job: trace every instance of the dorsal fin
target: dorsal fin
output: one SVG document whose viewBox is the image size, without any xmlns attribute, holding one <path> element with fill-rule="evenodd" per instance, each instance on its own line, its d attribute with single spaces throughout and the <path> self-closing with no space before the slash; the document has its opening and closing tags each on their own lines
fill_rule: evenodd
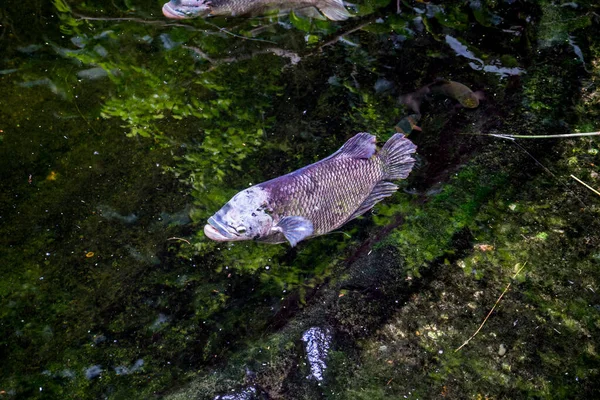
<svg viewBox="0 0 600 400">
<path fill-rule="evenodd" d="M 349 139 L 338 151 L 329 157 L 344 157 L 353 158 L 368 159 L 372 157 L 376 150 L 376 137 L 366 132 L 362 132 Z"/>
<path fill-rule="evenodd" d="M 314 231 L 313 225 L 311 221 L 301 216 L 288 216 L 281 219 L 272 230 L 282 232 L 285 237 L 293 248 L 298 242 L 312 235 Z"/>
</svg>

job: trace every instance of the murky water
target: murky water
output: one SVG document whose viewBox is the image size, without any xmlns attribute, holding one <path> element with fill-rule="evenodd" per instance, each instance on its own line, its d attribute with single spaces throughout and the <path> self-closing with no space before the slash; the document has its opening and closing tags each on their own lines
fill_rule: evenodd
<svg viewBox="0 0 600 400">
<path fill-rule="evenodd" d="M 176 21 L 161 16 L 162 2 L 120 1 L 7 0 L 0 7 L 0 379 L 0 398 L 271 398 L 275 399 L 520 398 L 592 398 L 600 396 L 599 374 L 600 300 L 599 173 L 599 136 L 553 139 L 505 139 L 481 134 L 546 135 L 599 131 L 600 9 L 595 2 L 473 1 L 462 2 L 376 1 L 358 3 L 348 21 L 311 20 L 294 14 Z M 303 242 L 299 246 L 210 242 L 201 231 L 207 219 L 240 189 L 284 174 L 328 156 L 357 132 L 368 131 L 384 143 L 399 127 L 407 131 L 415 127 L 408 137 L 418 146 L 417 167 L 396 194 L 336 232 Z M 476 108 L 463 107 L 453 91 L 434 90 L 418 100 L 420 115 L 399 100 L 437 81 L 450 80 L 467 85 L 481 100 Z M 497 302 L 486 323 L 464 348 L 454 351 L 472 336 Z"/>
</svg>

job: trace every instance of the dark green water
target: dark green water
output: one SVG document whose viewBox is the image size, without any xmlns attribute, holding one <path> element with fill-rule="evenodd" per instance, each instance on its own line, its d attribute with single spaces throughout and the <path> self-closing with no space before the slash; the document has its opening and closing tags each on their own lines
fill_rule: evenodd
<svg viewBox="0 0 600 400">
<path fill-rule="evenodd" d="M 292 16 L 173 21 L 161 16 L 162 1 L 126 1 L 4 0 L 0 10 L 0 398 L 79 399 L 207 398 L 255 385 L 266 399 L 599 398 L 600 392 L 600 197 L 572 177 L 600 190 L 600 142 L 598 137 L 508 140 L 474 134 L 548 135 L 600 131 L 600 8 L 595 2 L 503 1 L 398 2 L 360 2 L 356 17 L 344 22 L 314 21 Z M 240 189 L 292 171 L 329 155 L 358 131 L 372 132 L 381 144 L 394 133 L 394 125 L 412 112 L 397 99 L 439 78 L 458 81 L 486 96 L 476 109 L 461 108 L 455 99 L 436 94 L 422 103 L 421 131 L 409 136 L 419 148 L 417 166 L 398 193 L 337 232 L 303 242 L 298 246 L 209 242 L 201 232 L 206 220 Z M 330 331 L 333 339 L 323 382 L 307 379 L 310 371 L 301 334 L 314 325 Z M 477 335 L 462 350 L 454 351 L 472 336 L 510 282 L 510 287 Z"/>
</svg>

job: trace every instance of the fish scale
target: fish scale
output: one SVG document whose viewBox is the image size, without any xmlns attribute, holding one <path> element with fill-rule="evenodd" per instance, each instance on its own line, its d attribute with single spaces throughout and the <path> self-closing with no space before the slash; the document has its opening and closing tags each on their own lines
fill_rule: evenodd
<svg viewBox="0 0 600 400">
<path fill-rule="evenodd" d="M 361 160 L 342 158 L 335 158 L 318 163 L 296 172 L 287 179 L 281 179 L 276 182 L 266 182 L 263 186 L 271 191 L 273 198 L 278 199 L 273 208 L 275 214 L 282 216 L 287 215 L 299 215 L 305 217 L 313 222 L 315 234 L 322 234 L 341 226 L 358 207 L 362 204 L 372 191 L 374 186 L 383 178 L 383 165 L 378 155 L 366 160 Z"/>
</svg>

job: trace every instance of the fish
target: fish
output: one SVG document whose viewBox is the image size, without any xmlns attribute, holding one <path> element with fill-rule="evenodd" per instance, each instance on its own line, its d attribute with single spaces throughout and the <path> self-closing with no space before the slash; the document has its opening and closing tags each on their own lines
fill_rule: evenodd
<svg viewBox="0 0 600 400">
<path fill-rule="evenodd" d="M 412 93 L 400 96 L 399 102 L 406 105 L 416 113 L 420 115 L 420 106 L 425 96 L 431 93 L 438 93 L 457 100 L 464 108 L 476 108 L 479 106 L 479 102 L 484 98 L 483 93 L 479 92 L 474 92 L 464 84 L 454 81 L 442 79 L 437 79 L 436 81 L 423 87 Z"/>
<path fill-rule="evenodd" d="M 345 7 L 343 0 L 172 0 L 163 5 L 162 11 L 165 17 L 173 19 L 186 19 L 198 17 L 255 15 L 264 13 L 274 9 L 278 9 L 282 11 L 318 9 L 324 16 L 331 20 L 340 21 L 349 18 L 351 15 Z M 316 12 L 310 14 L 307 10 L 306 16 L 317 14 Z"/>
<path fill-rule="evenodd" d="M 470 88 L 463 84 L 455 81 L 449 81 L 441 80 L 430 85 L 429 87 L 432 93 L 440 93 L 456 100 L 463 106 L 467 108 L 475 108 L 479 106 L 480 97 L 477 93 L 472 91 Z"/>
<path fill-rule="evenodd" d="M 422 132 L 422 129 L 418 126 L 418 122 L 420 118 L 420 114 L 412 114 L 401 119 L 394 127 L 396 131 L 403 134 L 407 136 L 413 131 L 417 131 Z"/>
<path fill-rule="evenodd" d="M 251 240 L 274 244 L 288 242 L 293 247 L 303 240 L 328 233 L 365 213 L 381 200 L 392 195 L 398 190 L 398 186 L 389 181 L 404 179 L 409 175 L 416 160 L 412 156 L 417 147 L 401 133 L 396 133 L 377 151 L 375 136 L 363 131 L 352 137 L 337 151 L 328 157 L 290 173 L 244 189 L 231 198 L 224 206 L 208 219 L 203 231 L 208 238 L 218 242 Z"/>
</svg>

